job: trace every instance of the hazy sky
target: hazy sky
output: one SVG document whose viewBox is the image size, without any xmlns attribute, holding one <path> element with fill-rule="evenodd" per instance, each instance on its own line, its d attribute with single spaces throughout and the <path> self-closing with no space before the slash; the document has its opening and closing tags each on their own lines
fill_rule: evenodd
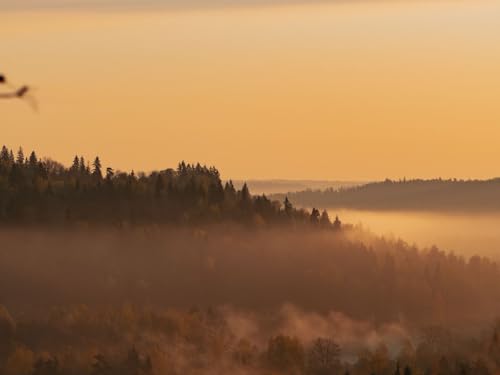
<svg viewBox="0 0 500 375">
<path fill-rule="evenodd" d="M 34 113 L 22 102 L 0 101 L 0 142 L 16 149 L 20 145 L 69 164 L 76 153 L 89 157 L 99 154 L 104 164 L 127 170 L 153 170 L 175 165 L 181 159 L 217 165 L 224 177 L 245 178 L 373 179 L 407 177 L 487 177 L 500 176 L 500 1 L 383 1 L 289 4 L 284 0 L 273 1 L 276 5 L 258 6 L 259 0 L 247 0 L 238 4 L 253 6 L 223 7 L 224 1 L 191 0 L 188 7 L 173 10 L 171 5 L 181 4 L 180 0 L 150 1 L 168 7 L 119 7 L 124 1 L 106 0 L 101 7 L 72 5 L 90 2 L 71 0 L 0 0 L 0 69 L 15 82 L 34 84 L 40 104 L 40 113 Z"/>
</svg>

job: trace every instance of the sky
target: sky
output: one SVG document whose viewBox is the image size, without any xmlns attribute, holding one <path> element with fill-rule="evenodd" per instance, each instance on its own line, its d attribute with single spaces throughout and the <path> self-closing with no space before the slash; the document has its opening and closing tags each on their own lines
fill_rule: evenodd
<svg viewBox="0 0 500 375">
<path fill-rule="evenodd" d="M 181 160 L 217 165 L 224 178 L 245 179 L 303 179 L 374 180 L 388 178 L 486 178 L 500 176 L 500 1 L 486 1 L 301 1 L 151 0 L 146 2 L 111 0 L 97 1 L 59 0 L 0 0 L 0 69 L 13 83 L 34 85 L 40 112 L 36 113 L 22 101 L 0 101 L 0 142 L 16 150 L 20 146 L 69 165 L 76 153 L 89 159 L 99 155 L 104 165 L 123 170 L 150 171 L 174 166 Z"/>
</svg>

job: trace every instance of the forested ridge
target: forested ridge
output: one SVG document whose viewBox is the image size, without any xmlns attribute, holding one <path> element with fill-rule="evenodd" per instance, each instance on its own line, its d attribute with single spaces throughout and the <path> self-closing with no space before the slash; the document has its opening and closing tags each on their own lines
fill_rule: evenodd
<svg viewBox="0 0 500 375">
<path fill-rule="evenodd" d="M 248 224 L 297 223 L 330 224 L 328 214 L 315 209 L 311 212 L 295 209 L 286 198 L 283 203 L 272 201 L 264 195 L 252 196 L 246 184 L 237 191 L 231 181 L 222 182 L 219 171 L 214 167 L 179 163 L 176 169 L 170 168 L 148 174 L 116 171 L 110 167 L 104 169 L 98 156 L 90 163 L 77 155 L 69 168 L 54 160 L 38 158 L 34 150 L 26 157 L 21 147 L 14 156 L 13 151 L 4 146 L 0 152 L 0 223 L 78 224 L 112 223 L 116 225 L 131 224 L 191 224 L 230 221 Z"/>
<path fill-rule="evenodd" d="M 387 180 L 380 182 L 375 182 L 357 186 L 337 189 L 331 188 L 320 190 L 307 190 L 287 193 L 289 200 L 300 207 L 311 207 L 316 206 L 332 208 L 360 209 L 371 210 L 401 210 L 424 211 L 479 212 L 500 212 L 500 178 L 487 180 L 474 180 L 440 179 L 424 180 L 420 179 L 408 180 Z M 274 194 L 272 199 L 282 199 L 286 194 Z"/>
<path fill-rule="evenodd" d="M 176 167 L 146 174 L 105 169 L 97 156 L 91 163 L 76 155 L 70 167 L 19 149 L 16 155 L 4 146 L 0 152 L 0 375 L 448 375 L 497 375 L 500 371 L 500 323 L 496 322 L 500 309 L 500 269 L 491 259 L 475 255 L 468 258 L 435 248 L 420 249 L 398 239 L 380 237 L 358 226 L 342 225 L 337 217 L 332 223 L 326 211 L 297 209 L 285 195 L 278 200 L 252 195 L 246 185 L 237 190 L 230 181 L 223 182 L 216 168 L 182 162 Z"/>
</svg>

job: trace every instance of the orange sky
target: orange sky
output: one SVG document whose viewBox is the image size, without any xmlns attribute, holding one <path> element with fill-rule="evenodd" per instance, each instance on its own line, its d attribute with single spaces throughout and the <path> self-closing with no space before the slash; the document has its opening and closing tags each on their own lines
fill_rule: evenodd
<svg viewBox="0 0 500 375">
<path fill-rule="evenodd" d="M 16 149 L 20 145 L 69 164 L 75 152 L 91 158 L 98 153 L 106 166 L 147 171 L 175 165 L 181 159 L 216 165 L 227 178 L 296 178 L 357 180 L 408 177 L 465 177 L 482 178 L 500 176 L 500 2 L 435 1 L 347 2 L 332 4 L 300 5 L 177 10 L 84 9 L 0 11 L 1 70 L 15 82 L 35 84 L 41 112 L 36 115 L 22 102 L 0 101 L 0 142 Z"/>
</svg>

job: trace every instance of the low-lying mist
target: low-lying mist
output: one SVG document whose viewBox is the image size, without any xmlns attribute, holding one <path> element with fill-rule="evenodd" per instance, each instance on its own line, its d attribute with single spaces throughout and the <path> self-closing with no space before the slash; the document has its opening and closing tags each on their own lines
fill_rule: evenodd
<svg viewBox="0 0 500 375">
<path fill-rule="evenodd" d="M 421 251 L 399 240 L 387 240 L 356 229 L 335 232 L 317 229 L 274 229 L 250 230 L 232 226 L 215 226 L 207 229 L 182 229 L 156 228 L 121 230 L 86 230 L 72 231 L 3 230 L 0 234 L 0 294 L 3 304 L 26 313 L 49 305 L 76 304 L 100 305 L 130 303 L 182 308 L 226 305 L 253 310 L 270 310 L 288 303 L 305 310 L 325 313 L 334 310 L 358 319 L 369 319 L 375 322 L 389 322 L 403 319 L 411 322 L 453 324 L 491 319 L 499 309 L 500 276 L 496 264 L 485 258 L 475 257 L 468 259 L 434 249 Z"/>
<path fill-rule="evenodd" d="M 371 211 L 339 210 L 331 209 L 331 213 L 337 213 L 344 221 L 356 223 L 380 235 L 395 238 L 399 237 L 411 244 L 415 243 L 418 247 L 430 247 L 434 245 L 447 250 L 468 257 L 475 255 L 485 256 L 497 262 L 500 258 L 500 233 L 498 229 L 500 222 L 500 214 L 471 213 L 465 214 L 442 212 L 391 211 Z"/>
<path fill-rule="evenodd" d="M 381 238 L 355 227 L 334 231 L 310 227 L 250 229 L 234 225 L 217 225 L 198 229 L 159 227 L 119 229 L 90 229 L 46 230 L 39 229 L 1 230 L 0 235 L 0 367 L 6 375 L 39 374 L 278 374 L 319 374 L 349 372 L 358 375 L 393 373 L 396 363 L 424 370 L 443 357 L 483 361 L 480 368 L 495 369 L 496 364 L 482 352 L 491 339 L 491 326 L 500 310 L 500 275 L 496 264 L 485 258 L 475 257 L 468 259 L 443 252 L 435 248 L 420 250 L 401 241 Z M 329 353 L 328 370 L 318 365 L 326 366 L 321 353 Z M 449 371 L 460 370 L 454 364 Z"/>
</svg>

